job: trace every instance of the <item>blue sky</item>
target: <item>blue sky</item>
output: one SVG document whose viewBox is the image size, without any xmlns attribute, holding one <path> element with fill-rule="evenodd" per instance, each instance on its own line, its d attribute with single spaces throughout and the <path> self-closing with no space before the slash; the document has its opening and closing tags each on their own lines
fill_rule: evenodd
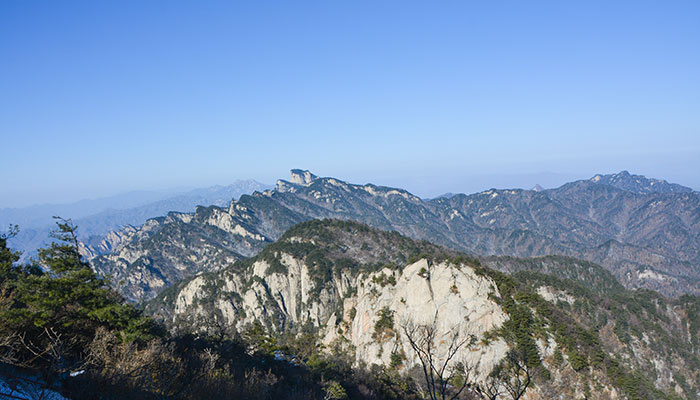
<svg viewBox="0 0 700 400">
<path fill-rule="evenodd" d="M 217 2 L 139 1 L 2 1 L 0 9 L 0 139 L 3 162 L 0 207 L 62 202 L 135 190 L 225 184 L 242 177 L 270 183 L 297 167 L 359 183 L 369 182 L 403 187 L 423 196 L 510 186 L 555 185 L 570 179 L 627 170 L 700 188 L 700 1 L 415 2 L 411 1 Z"/>
</svg>

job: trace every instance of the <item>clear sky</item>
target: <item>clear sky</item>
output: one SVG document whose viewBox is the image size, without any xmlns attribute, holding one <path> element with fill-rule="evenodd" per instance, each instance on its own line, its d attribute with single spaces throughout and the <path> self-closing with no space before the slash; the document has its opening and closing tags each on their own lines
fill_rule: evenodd
<svg viewBox="0 0 700 400">
<path fill-rule="evenodd" d="M 0 207 L 68 201 L 139 189 L 226 184 L 240 177 L 272 183 L 293 168 L 305 168 L 324 176 L 403 187 L 423 196 L 510 186 L 552 185 L 565 180 L 625 170 L 700 188 L 700 1 L 366 1 L 186 1 L 5 1 L 0 2 L 0 149 L 2 156 Z"/>
</svg>

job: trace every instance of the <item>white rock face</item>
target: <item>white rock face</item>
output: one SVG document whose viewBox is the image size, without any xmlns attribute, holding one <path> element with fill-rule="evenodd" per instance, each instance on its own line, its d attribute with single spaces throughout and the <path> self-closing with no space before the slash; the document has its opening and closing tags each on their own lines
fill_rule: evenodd
<svg viewBox="0 0 700 400">
<path fill-rule="evenodd" d="M 551 287 L 546 286 L 542 286 L 537 289 L 537 293 L 541 296 L 546 300 L 553 303 L 557 303 L 559 301 L 563 301 L 573 305 L 575 301 L 575 298 L 569 294 L 555 289 Z"/>
<path fill-rule="evenodd" d="M 655 272 L 652 270 L 648 269 L 638 274 L 638 279 L 647 279 L 652 280 L 663 281 L 667 279 L 667 277 L 661 274 Z"/>
<path fill-rule="evenodd" d="M 318 177 L 307 170 L 298 170 L 296 169 L 291 171 L 290 182 L 296 184 L 303 185 L 307 185 L 309 184 Z"/>
<path fill-rule="evenodd" d="M 318 292 L 308 266 L 288 254 L 280 254 L 280 260 L 287 272 L 272 273 L 266 261 L 256 261 L 247 274 L 228 272 L 224 274 L 216 293 L 217 298 L 214 303 L 226 323 L 238 331 L 256 320 L 267 321 L 270 328 L 279 331 L 310 322 L 321 329 L 321 337 L 325 345 L 339 343 L 355 350 L 355 361 L 370 364 L 389 364 L 393 353 L 405 354 L 404 368 L 410 368 L 418 362 L 402 328 L 413 325 L 434 325 L 437 330 L 436 351 L 438 358 L 443 357 L 449 345 L 448 340 L 455 331 L 463 338 L 474 336 L 474 345 L 463 347 L 453 360 L 477 367 L 482 380 L 509 350 L 503 339 L 491 340 L 485 345 L 481 341 L 485 333 L 499 328 L 508 318 L 502 309 L 489 298 L 489 294 L 497 291 L 495 283 L 488 278 L 477 275 L 472 268 L 444 263 L 429 266 L 427 260 L 421 260 L 400 270 L 385 269 L 376 273 L 353 276 L 345 270 L 334 276 L 333 281 Z M 206 312 L 195 299 L 212 295 L 204 289 L 205 283 L 202 277 L 197 277 L 188 283 L 178 294 L 175 300 L 174 319 L 200 315 Z M 381 330 L 376 329 L 382 309 L 389 311 L 393 318 L 393 327 Z M 336 313 L 342 303 L 342 315 Z"/>
<path fill-rule="evenodd" d="M 248 237 L 254 240 L 263 241 L 266 239 L 261 235 L 250 232 L 237 223 L 230 212 L 226 212 L 220 209 L 215 209 L 206 222 L 208 224 L 219 228 L 227 232 L 230 232 L 243 237 Z"/>
<path fill-rule="evenodd" d="M 184 312 L 186 310 L 192 305 L 200 289 L 204 283 L 203 277 L 197 277 L 190 282 L 180 293 L 175 303 L 175 312 L 178 313 Z"/>
<path fill-rule="evenodd" d="M 82 256 L 86 257 L 87 259 L 91 259 L 95 257 L 99 254 L 105 254 L 118 248 L 121 243 L 126 241 L 133 236 L 137 229 L 130 225 L 127 225 L 120 230 L 109 232 L 105 238 L 100 243 L 95 246 L 87 246 L 81 242 L 79 244 L 79 250 Z"/>
<path fill-rule="evenodd" d="M 399 348 L 407 355 L 413 354 L 410 344 L 403 337 L 403 327 L 412 325 L 436 325 L 438 341 L 437 354 L 443 357 L 447 349 L 449 339 L 456 330 L 463 338 L 473 334 L 478 340 L 486 332 L 499 327 L 507 320 L 507 316 L 499 306 L 487 297 L 495 286 L 493 282 L 477 275 L 468 267 L 456 268 L 445 263 L 429 267 L 425 259 L 406 267 L 398 278 L 396 286 L 387 285 L 383 288 L 369 278 L 361 282 L 357 297 L 356 316 L 351 323 L 350 342 L 357 347 L 357 358 L 370 363 L 389 364 L 392 350 Z M 463 350 L 456 359 L 479 367 L 486 375 L 508 350 L 505 341 L 499 340 L 487 345 Z M 373 337 L 379 312 L 384 307 L 388 307 L 394 314 L 395 329 L 399 337 L 384 342 L 378 341 Z M 428 276 L 419 272 L 424 269 L 430 272 Z M 390 275 L 391 270 L 384 270 L 383 274 Z M 414 357 L 414 364 L 419 361 Z"/>
</svg>

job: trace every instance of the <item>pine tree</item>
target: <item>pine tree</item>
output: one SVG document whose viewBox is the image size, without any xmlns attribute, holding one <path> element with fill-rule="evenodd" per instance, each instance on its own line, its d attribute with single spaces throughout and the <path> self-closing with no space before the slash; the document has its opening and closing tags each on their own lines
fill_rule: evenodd
<svg viewBox="0 0 700 400">
<path fill-rule="evenodd" d="M 0 286 L 8 279 L 9 279 L 15 264 L 20 259 L 20 254 L 10 249 L 7 245 L 9 239 L 15 236 L 18 232 L 18 227 L 14 225 L 9 228 L 7 233 L 0 234 Z"/>
<path fill-rule="evenodd" d="M 36 367 L 46 367 L 46 363 L 53 361 L 44 356 L 33 357 L 29 354 L 51 348 L 53 352 L 58 346 L 67 358 L 80 358 L 88 344 L 93 340 L 96 331 L 100 326 L 116 332 L 123 341 L 151 339 L 154 329 L 153 320 L 142 317 L 140 311 L 130 305 L 123 303 L 123 299 L 107 286 L 105 281 L 97 276 L 88 263 L 80 254 L 76 228 L 70 221 L 58 218 L 58 230 L 51 234 L 55 241 L 45 248 L 38 251 L 38 265 L 27 267 L 13 266 L 18 259 L 17 254 L 6 248 L 6 238 L 0 240 L 0 266 L 3 279 L 3 305 L 0 309 L 0 335 L 13 335 L 22 339 L 26 357 L 20 357 Z"/>
</svg>

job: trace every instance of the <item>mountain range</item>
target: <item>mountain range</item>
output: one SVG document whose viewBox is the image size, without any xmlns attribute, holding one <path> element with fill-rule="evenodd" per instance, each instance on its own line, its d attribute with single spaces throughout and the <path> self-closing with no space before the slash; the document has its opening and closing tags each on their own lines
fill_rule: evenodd
<svg viewBox="0 0 700 400">
<path fill-rule="evenodd" d="M 79 247 L 94 269 L 128 300 L 139 304 L 144 314 L 160 322 L 172 337 L 209 338 L 221 342 L 242 340 L 253 354 L 263 354 L 292 368 L 317 369 L 321 363 L 334 362 L 356 371 L 371 371 L 389 382 L 406 381 L 405 389 L 425 398 L 426 363 L 443 363 L 433 370 L 447 392 L 460 393 L 456 385 L 464 385 L 463 398 L 600 399 L 694 399 L 700 392 L 700 284 L 700 194 L 686 187 L 623 172 L 572 182 L 550 189 L 493 189 L 469 195 L 455 193 L 426 200 L 399 188 L 354 184 L 293 169 L 289 180 L 279 180 L 274 189 L 265 189 L 186 212 L 176 211 L 110 232 L 100 240 L 84 240 Z M 443 381 L 442 373 L 453 374 Z"/>
<path fill-rule="evenodd" d="M 623 172 L 569 183 L 548 190 L 494 189 L 470 195 L 460 194 L 428 200 L 424 200 L 404 190 L 367 184 L 363 185 L 351 184 L 335 178 L 320 178 L 308 171 L 292 170 L 290 181 L 279 180 L 274 189 L 242 196 L 227 207 L 199 207 L 192 213 L 171 212 L 166 216 L 150 219 L 141 228 L 130 227 L 98 245 L 88 245 L 85 249 L 97 271 L 110 276 L 125 296 L 134 301 L 149 299 L 165 288 L 180 280 L 204 271 L 218 270 L 237 260 L 255 255 L 295 224 L 311 219 L 328 218 L 358 221 L 383 230 L 395 230 L 411 238 L 427 240 L 448 248 L 477 255 L 502 255 L 522 257 L 553 255 L 571 256 L 600 264 L 608 270 L 627 288 L 650 288 L 670 296 L 700 292 L 700 194 L 682 186 Z"/>
</svg>

